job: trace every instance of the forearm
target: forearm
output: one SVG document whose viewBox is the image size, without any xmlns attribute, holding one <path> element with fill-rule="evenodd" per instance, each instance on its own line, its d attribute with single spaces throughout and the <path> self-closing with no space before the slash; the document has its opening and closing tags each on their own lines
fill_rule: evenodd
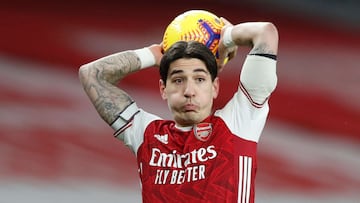
<svg viewBox="0 0 360 203">
<path fill-rule="evenodd" d="M 91 82 L 98 82 L 98 83 L 103 82 L 109 83 L 115 85 L 124 77 L 132 72 L 134 72 L 140 69 L 140 61 L 134 51 L 126 51 L 117 53 L 101 58 L 97 60 L 81 66 L 79 72 L 80 76 L 85 76 L 80 78 L 80 80 L 84 86 L 84 83 L 90 82 L 89 80 L 95 80 Z"/>
<path fill-rule="evenodd" d="M 118 114 L 128 106 L 132 101 L 131 97 L 124 91 L 118 88 L 117 85 L 120 80 L 131 73 L 138 71 L 145 66 L 149 66 L 151 62 L 144 62 L 139 55 L 139 51 L 126 51 L 104 57 L 80 67 L 79 72 L 79 77 L 85 91 L 101 117 L 109 124 L 110 124 L 117 118 Z"/>
<path fill-rule="evenodd" d="M 271 54 L 276 55 L 278 48 L 278 33 L 276 27 L 272 23 L 266 22 L 249 22 L 245 23 L 234 25 L 231 31 L 231 38 L 235 45 L 242 46 L 248 46 L 253 47 L 249 54 L 255 54 L 259 53 L 264 54 Z"/>
</svg>

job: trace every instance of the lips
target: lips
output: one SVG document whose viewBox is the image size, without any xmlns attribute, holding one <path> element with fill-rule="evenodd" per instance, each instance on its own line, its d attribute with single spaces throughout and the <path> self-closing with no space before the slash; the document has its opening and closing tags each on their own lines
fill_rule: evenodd
<svg viewBox="0 0 360 203">
<path fill-rule="evenodd" d="M 183 107 L 184 111 L 188 112 L 191 111 L 196 111 L 197 110 L 197 106 L 193 104 L 187 104 Z"/>
</svg>

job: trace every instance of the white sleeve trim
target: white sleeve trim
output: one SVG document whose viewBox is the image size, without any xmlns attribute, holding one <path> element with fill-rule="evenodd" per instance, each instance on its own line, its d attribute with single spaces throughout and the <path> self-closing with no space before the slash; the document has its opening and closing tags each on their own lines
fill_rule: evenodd
<svg viewBox="0 0 360 203">
<path fill-rule="evenodd" d="M 240 79 L 241 83 L 251 98 L 251 100 L 257 104 L 263 104 L 271 94 L 275 88 L 277 83 L 276 68 L 276 60 L 262 56 L 252 55 L 248 55 L 245 61 L 241 72 Z"/>
<path fill-rule="evenodd" d="M 133 102 L 128 106 L 120 113 L 118 117 L 111 125 L 111 126 L 115 131 L 116 132 L 120 130 L 128 124 L 134 116 L 135 114 L 139 112 L 139 110 L 135 102 Z"/>
</svg>

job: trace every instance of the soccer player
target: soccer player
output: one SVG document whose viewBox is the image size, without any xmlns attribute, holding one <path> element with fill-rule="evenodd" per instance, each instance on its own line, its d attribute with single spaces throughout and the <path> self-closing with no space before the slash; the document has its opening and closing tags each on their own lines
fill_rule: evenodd
<svg viewBox="0 0 360 203">
<path fill-rule="evenodd" d="M 268 100 L 277 83 L 276 68 L 276 60 L 278 45 L 278 33 L 275 26 L 268 22 L 247 22 L 234 25 L 222 18 L 226 25 L 222 30 L 219 48 L 219 59 L 217 60 L 210 50 L 201 43 L 180 41 L 171 46 L 166 52 L 162 54 L 162 44 L 156 44 L 143 48 L 115 53 L 81 66 L 79 70 L 79 77 L 85 91 L 101 117 L 114 129 L 114 135 L 133 151 L 136 156 L 141 181 L 143 202 L 216 202 L 234 202 L 245 203 L 254 202 L 255 194 L 254 186 L 257 167 L 257 144 L 265 124 L 269 110 Z M 144 110 L 122 89 L 118 87 L 118 82 L 131 73 L 139 71 L 148 67 L 159 67 L 160 75 L 159 88 L 162 98 L 167 101 L 174 120 L 165 120 Z M 213 101 L 219 94 L 219 78 L 217 73 L 225 67 L 225 57 L 235 58 L 239 46 L 252 46 L 242 66 L 238 89 L 222 109 L 213 110 Z"/>
</svg>

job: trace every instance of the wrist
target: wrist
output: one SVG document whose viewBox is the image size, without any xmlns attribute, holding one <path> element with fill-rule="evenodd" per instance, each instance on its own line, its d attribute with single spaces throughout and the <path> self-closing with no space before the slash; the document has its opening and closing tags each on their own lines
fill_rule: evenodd
<svg viewBox="0 0 360 203">
<path fill-rule="evenodd" d="M 141 65 L 140 69 L 142 69 L 156 65 L 155 64 L 155 57 L 151 51 L 148 47 L 146 47 L 144 48 L 134 50 L 134 51 L 137 55 L 141 63 Z"/>
<path fill-rule="evenodd" d="M 228 48 L 232 47 L 236 45 L 234 41 L 233 40 L 232 35 L 232 31 L 234 27 L 232 26 L 230 26 L 226 28 L 225 29 L 223 36 L 223 40 L 222 41 L 224 46 Z"/>
</svg>

